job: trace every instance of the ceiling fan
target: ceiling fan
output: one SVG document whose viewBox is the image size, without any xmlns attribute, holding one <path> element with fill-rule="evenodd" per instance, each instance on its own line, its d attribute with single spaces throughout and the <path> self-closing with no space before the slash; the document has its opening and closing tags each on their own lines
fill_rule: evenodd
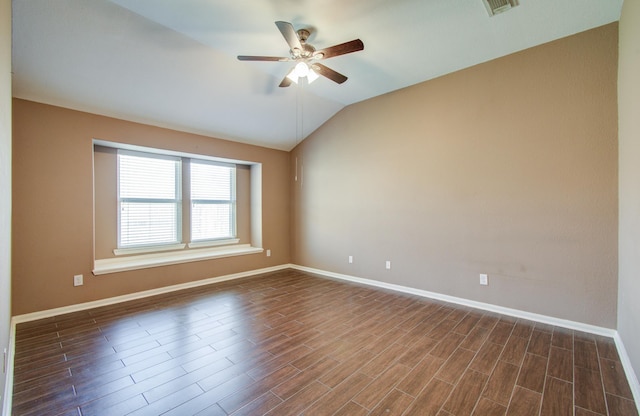
<svg viewBox="0 0 640 416">
<path fill-rule="evenodd" d="M 310 44 L 306 42 L 310 35 L 310 31 L 306 29 L 300 29 L 296 31 L 291 23 L 282 21 L 274 22 L 290 47 L 290 57 L 253 56 L 239 55 L 237 58 L 242 61 L 254 61 L 297 62 L 294 68 L 290 70 L 280 84 L 279 87 L 288 87 L 293 82 L 297 83 L 300 78 L 307 78 L 308 82 L 312 82 L 321 75 L 339 84 L 345 82 L 348 78 L 344 75 L 337 72 L 318 62 L 320 60 L 331 58 L 337 56 L 359 51 L 364 49 L 364 44 L 359 38 L 351 41 L 318 50 Z"/>
</svg>

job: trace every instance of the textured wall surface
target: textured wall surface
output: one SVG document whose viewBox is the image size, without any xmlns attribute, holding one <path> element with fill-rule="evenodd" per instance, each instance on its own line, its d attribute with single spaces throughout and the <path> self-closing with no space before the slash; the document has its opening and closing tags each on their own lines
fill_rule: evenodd
<svg viewBox="0 0 640 416">
<path fill-rule="evenodd" d="M 614 23 L 347 107 L 291 152 L 291 169 L 298 167 L 298 181 L 292 173 L 292 259 L 295 264 L 406 286 L 610 328 L 616 328 L 617 292 L 617 98 L 616 91 L 618 26 Z M 489 286 L 479 286 L 479 273 L 489 274 Z M 391 270 L 384 269 L 386 260 L 391 261 Z M 354 264 L 346 262 L 353 255 Z"/>
</svg>

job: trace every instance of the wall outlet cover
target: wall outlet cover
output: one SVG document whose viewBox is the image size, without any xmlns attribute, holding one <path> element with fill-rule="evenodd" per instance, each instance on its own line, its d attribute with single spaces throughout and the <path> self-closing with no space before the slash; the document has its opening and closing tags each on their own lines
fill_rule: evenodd
<svg viewBox="0 0 640 416">
<path fill-rule="evenodd" d="M 480 285 L 488 285 L 488 275 L 486 274 L 481 274 L 479 275 Z"/>
<path fill-rule="evenodd" d="M 74 286 L 79 286 L 83 285 L 83 275 L 74 275 Z"/>
</svg>

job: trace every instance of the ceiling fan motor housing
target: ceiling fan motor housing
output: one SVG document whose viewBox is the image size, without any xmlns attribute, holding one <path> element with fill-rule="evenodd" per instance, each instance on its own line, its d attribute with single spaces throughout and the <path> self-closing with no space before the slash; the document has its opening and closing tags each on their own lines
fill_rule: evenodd
<svg viewBox="0 0 640 416">
<path fill-rule="evenodd" d="M 298 29 L 297 33 L 302 49 L 295 48 L 290 51 L 293 59 L 298 59 L 302 58 L 305 59 L 312 58 L 316 49 L 311 45 L 305 42 L 310 35 L 309 31 L 305 29 Z"/>
<path fill-rule="evenodd" d="M 306 29 L 299 29 L 297 32 L 300 42 L 305 43 L 308 38 L 310 35 L 310 31 Z"/>
</svg>

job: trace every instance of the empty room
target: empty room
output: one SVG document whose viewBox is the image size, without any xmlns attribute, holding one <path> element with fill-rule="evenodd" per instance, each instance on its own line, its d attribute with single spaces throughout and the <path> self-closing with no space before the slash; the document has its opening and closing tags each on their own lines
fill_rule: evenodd
<svg viewBox="0 0 640 416">
<path fill-rule="evenodd" d="M 598 416 L 639 414 L 640 381 L 640 0 L 372 0 L 368 1 L 64 0 L 0 0 L 0 346 L 3 356 L 0 390 L 1 415 L 277 415 Z"/>
</svg>

